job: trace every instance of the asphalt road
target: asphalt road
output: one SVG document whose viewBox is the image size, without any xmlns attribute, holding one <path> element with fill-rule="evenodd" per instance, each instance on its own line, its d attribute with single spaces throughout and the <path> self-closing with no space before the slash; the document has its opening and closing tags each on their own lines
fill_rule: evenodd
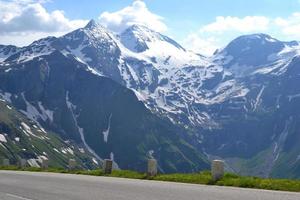
<svg viewBox="0 0 300 200">
<path fill-rule="evenodd" d="M 164 182 L 136 180 L 117 178 L 99 177 L 76 175 L 45 173 L 22 172 L 0 171 L 0 200 L 300 200 L 300 193 L 281 192 L 260 190 L 246 189 L 226 187 L 210 186 Z"/>
</svg>

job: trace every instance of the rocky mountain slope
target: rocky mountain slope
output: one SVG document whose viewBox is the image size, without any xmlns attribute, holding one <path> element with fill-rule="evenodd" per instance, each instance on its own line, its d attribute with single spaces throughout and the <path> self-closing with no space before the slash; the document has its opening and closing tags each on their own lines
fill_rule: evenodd
<svg viewBox="0 0 300 200">
<path fill-rule="evenodd" d="M 299 46 L 298 42 L 282 42 L 263 34 L 252 35 L 239 37 L 214 56 L 214 62 L 223 63 L 224 68 L 231 72 L 237 81 L 248 89 L 248 93 L 244 96 L 243 101 L 231 101 L 220 105 L 216 105 L 215 109 L 218 114 L 216 118 L 217 123 L 222 124 L 222 128 L 218 130 L 213 130 L 207 131 L 207 144 L 214 143 L 217 148 L 212 149 L 210 145 L 206 145 L 207 151 L 228 159 L 228 161 L 236 171 L 246 174 L 253 174 L 262 176 L 291 177 L 299 177 L 299 149 L 295 142 L 299 136 L 299 130 L 297 127 L 299 117 L 297 113 L 300 101 L 299 97 L 300 91 L 297 86 L 299 82 Z M 291 172 L 287 174 L 284 170 Z"/>
<path fill-rule="evenodd" d="M 1 165 L 4 158 L 9 159 L 10 164 L 14 165 L 18 165 L 21 159 L 27 159 L 27 166 L 37 167 L 41 167 L 42 163 L 47 159 L 49 166 L 61 168 L 68 168 L 69 159 L 75 159 L 77 163 L 76 168 L 85 168 L 89 169 L 97 167 L 100 163 L 87 152 L 84 147 L 81 147 L 70 141 L 64 141 L 57 135 L 44 129 L 37 123 L 29 119 L 23 114 L 18 111 L 11 105 L 10 96 L 7 92 L 5 97 L 0 99 L 0 155 Z"/>
<path fill-rule="evenodd" d="M 244 174 L 283 177 L 300 177 L 299 141 L 298 114 L 300 92 L 297 86 L 299 82 L 299 52 L 300 46 L 298 42 L 283 42 L 264 34 L 257 34 L 242 36 L 234 40 L 223 49 L 218 50 L 212 57 L 205 57 L 187 50 L 170 38 L 140 25 L 134 25 L 120 34 L 116 34 L 91 20 L 86 27 L 74 31 L 59 38 L 50 37 L 37 41 L 26 47 L 0 46 L 0 57 L 2 77 L 1 87 L 2 95 L 6 92 L 15 93 L 33 106 L 39 114 L 35 116 L 27 115 L 47 128 L 86 146 L 93 155 L 102 158 L 113 156 L 122 168 L 142 169 L 141 161 L 150 155 L 160 157 L 161 169 L 167 171 L 191 171 L 208 167 L 206 159 L 220 157 L 226 160 L 230 170 Z M 40 69 L 25 76 L 21 69 L 27 66 L 36 67 Z M 124 152 L 131 156 L 135 153 L 137 157 L 124 158 Z M 19 110 L 27 109 L 17 104 L 13 104 Z M 76 67 L 84 70 L 80 73 L 74 73 Z M 48 112 L 53 113 L 53 119 L 49 120 Z M 287 169 L 290 173 L 281 173 Z M 7 77 L 15 77 L 13 81 Z"/>
<path fill-rule="evenodd" d="M 155 156 L 159 161 L 160 170 L 164 172 L 187 171 L 196 171 L 208 167 L 207 160 L 202 154 L 189 144 L 188 140 L 184 138 L 184 130 L 172 124 L 168 119 L 160 118 L 151 113 L 136 97 L 133 92 L 108 78 L 100 75 L 81 62 L 74 55 L 56 50 L 47 52 L 47 54 L 24 59 L 20 57 L 27 55 L 28 49 L 22 50 L 13 57 L 9 57 L 1 68 L 0 73 L 0 87 L 3 96 L 10 96 L 11 105 L 45 129 L 53 131 L 64 139 L 72 141 L 85 147 L 95 160 L 100 160 L 107 158 L 112 158 L 120 168 L 126 169 L 145 170 L 147 157 Z M 38 47 L 32 47 L 33 51 Z"/>
</svg>

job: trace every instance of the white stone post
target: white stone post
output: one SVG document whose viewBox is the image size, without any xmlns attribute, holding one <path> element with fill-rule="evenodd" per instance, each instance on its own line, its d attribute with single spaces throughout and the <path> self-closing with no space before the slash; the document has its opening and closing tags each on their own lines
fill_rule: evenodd
<svg viewBox="0 0 300 200">
<path fill-rule="evenodd" d="M 76 160 L 74 159 L 69 159 L 69 163 L 68 166 L 69 170 L 74 170 L 76 167 Z"/>
<path fill-rule="evenodd" d="M 156 176 L 157 174 L 157 160 L 155 159 L 148 159 L 148 163 L 147 174 L 149 176 Z"/>
<path fill-rule="evenodd" d="M 220 160 L 214 160 L 212 161 L 211 172 L 213 181 L 217 181 L 221 179 L 224 175 L 224 161 Z"/>
<path fill-rule="evenodd" d="M 10 163 L 9 159 L 3 159 L 3 164 L 2 162 L 3 166 L 9 166 L 10 164 Z"/>
<path fill-rule="evenodd" d="M 49 161 L 48 159 L 42 159 L 42 161 L 41 165 L 42 169 L 48 169 L 48 165 Z"/>
<path fill-rule="evenodd" d="M 112 173 L 113 161 L 109 159 L 105 159 L 103 165 L 103 170 L 104 174 L 111 174 Z"/>
</svg>

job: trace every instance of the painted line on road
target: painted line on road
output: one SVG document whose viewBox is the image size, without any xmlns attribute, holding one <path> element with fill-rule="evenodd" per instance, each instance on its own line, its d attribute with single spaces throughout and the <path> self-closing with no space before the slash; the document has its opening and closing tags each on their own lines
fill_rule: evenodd
<svg viewBox="0 0 300 200">
<path fill-rule="evenodd" d="M 20 196 L 8 193 L 6 193 L 7 196 L 19 199 L 24 200 L 34 200 L 32 199 L 31 199 Z"/>
</svg>

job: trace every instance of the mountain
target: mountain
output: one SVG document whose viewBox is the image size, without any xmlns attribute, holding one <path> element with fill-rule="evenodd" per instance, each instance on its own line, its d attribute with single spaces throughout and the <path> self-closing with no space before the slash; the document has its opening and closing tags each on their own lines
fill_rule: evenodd
<svg viewBox="0 0 300 200">
<path fill-rule="evenodd" d="M 46 130 L 50 130 L 65 140 L 69 140 L 84 147 L 97 161 L 106 158 L 113 158 L 120 168 L 144 171 L 147 157 L 155 156 L 159 162 L 160 170 L 164 172 L 187 171 L 197 171 L 208 167 L 207 161 L 204 155 L 189 144 L 188 140 L 184 139 L 182 129 L 174 125 L 167 119 L 160 118 L 151 113 L 136 97 L 133 92 L 110 79 L 92 71 L 88 66 L 80 61 L 74 55 L 56 50 L 47 52 L 43 55 L 34 56 L 30 59 L 19 59 L 32 49 L 33 44 L 29 48 L 7 59 L 6 64 L 0 67 L 0 88 L 3 95 L 10 94 L 12 106 L 26 115 L 28 119 L 37 123 Z"/>
<path fill-rule="evenodd" d="M 282 62 L 286 62 L 286 60 L 297 55 L 297 51 L 299 48 L 299 42 L 295 41 L 289 42 L 283 42 L 271 37 L 271 36 L 264 34 L 253 34 L 251 35 L 241 36 L 237 38 L 228 44 L 225 48 L 218 52 L 214 56 L 214 61 L 222 64 L 226 68 L 235 73 L 235 75 L 241 76 L 242 75 L 248 75 L 248 73 L 256 69 L 261 70 L 266 66 L 271 66 L 274 64 L 282 64 Z"/>
<path fill-rule="evenodd" d="M 143 26 L 133 25 L 118 36 L 92 20 L 86 27 L 74 31 L 58 39 L 48 38 L 35 42 L 24 50 L 18 52 L 21 56 L 16 58 L 21 61 L 27 58 L 27 55 L 37 56 L 58 50 L 65 54 L 74 56 L 80 62 L 88 66 L 93 72 L 110 78 L 135 92 L 139 99 L 144 101 L 149 109 L 181 124 L 196 125 L 200 125 L 204 123 L 210 123 L 212 127 L 215 123 L 210 120 L 206 112 L 199 108 L 198 104 L 222 101 L 226 97 L 222 94 L 217 86 L 220 79 L 228 80 L 231 76 L 224 72 L 223 68 L 213 63 L 209 59 L 202 56 L 186 50 L 173 40 L 154 31 L 152 31 Z M 129 44 L 124 42 L 124 38 L 132 36 L 132 41 L 138 41 L 138 44 L 146 44 L 147 50 L 139 52 L 133 51 L 125 47 Z M 228 92 L 235 96 L 239 96 L 239 93 L 243 93 L 243 88 L 231 81 L 229 84 L 235 89 Z M 16 54 L 7 59 L 7 61 L 15 59 Z M 35 52 L 37 48 L 39 51 Z"/>
<path fill-rule="evenodd" d="M 99 165 L 98 161 L 89 154 L 86 149 L 70 141 L 64 140 L 60 137 L 52 132 L 45 130 L 37 123 L 27 118 L 25 115 L 14 108 L 11 103 L 12 94 L 6 93 L 0 98 L 0 157 L 1 161 L 5 158 L 9 159 L 10 164 L 18 164 L 20 159 L 26 159 L 29 166 L 36 167 L 40 167 L 44 160 L 49 160 L 49 165 L 53 167 L 62 167 L 67 168 L 68 166 L 69 159 L 75 159 L 77 162 L 77 167 L 91 169 Z"/>
<path fill-rule="evenodd" d="M 248 91 L 240 102 L 232 99 L 219 105 L 215 105 L 215 121 L 222 126 L 220 129 L 210 130 L 205 134 L 206 142 L 206 151 L 226 159 L 234 171 L 242 174 L 251 175 L 279 177 L 299 177 L 299 150 L 297 145 L 293 141 L 300 136 L 296 128 L 299 117 L 296 113 L 300 103 L 298 98 L 300 93 L 299 89 L 295 86 L 299 81 L 298 75 L 299 69 L 299 44 L 296 42 L 282 42 L 262 34 L 243 36 L 238 38 L 216 54 L 212 59 L 216 62 L 224 62 L 223 66 L 231 72 L 237 82 L 245 87 Z M 246 48 L 246 51 L 237 50 Z M 284 170 L 291 171 L 285 174 Z"/>
<path fill-rule="evenodd" d="M 165 43 L 168 45 L 172 45 L 180 50 L 186 51 L 185 50 L 185 49 L 175 41 L 170 38 L 152 30 L 142 25 L 132 25 L 132 26 L 128 28 L 123 32 L 120 35 L 120 40 L 123 45 L 128 49 L 134 52 L 139 53 L 144 52 L 153 48 L 154 43 L 161 43 L 161 44 Z M 163 52 L 164 49 L 159 50 Z M 158 46 L 159 46 L 159 44 L 155 44 Z"/>
<path fill-rule="evenodd" d="M 39 40 L 26 47 L 1 46 L 0 88 L 4 97 L 7 92 L 16 97 L 11 106 L 20 111 L 26 111 L 29 104 L 36 109 L 35 115 L 25 113 L 28 118 L 38 122 L 45 130 L 49 130 L 66 140 L 70 140 L 77 144 L 85 146 L 94 157 L 104 158 L 113 157 L 120 168 L 141 170 L 145 168 L 145 158 L 153 156 L 159 160 L 161 172 L 186 172 L 209 168 L 208 160 L 219 158 L 226 160 L 227 169 L 241 174 L 268 177 L 300 178 L 299 140 L 298 123 L 300 119 L 298 113 L 300 92 L 297 86 L 299 82 L 299 42 L 283 42 L 264 34 L 245 35 L 237 38 L 209 58 L 185 49 L 172 39 L 142 25 L 134 25 L 118 34 L 111 31 L 91 20 L 86 26 L 58 38 L 50 37 Z M 53 119 L 49 120 L 48 113 L 53 113 Z"/>
</svg>

